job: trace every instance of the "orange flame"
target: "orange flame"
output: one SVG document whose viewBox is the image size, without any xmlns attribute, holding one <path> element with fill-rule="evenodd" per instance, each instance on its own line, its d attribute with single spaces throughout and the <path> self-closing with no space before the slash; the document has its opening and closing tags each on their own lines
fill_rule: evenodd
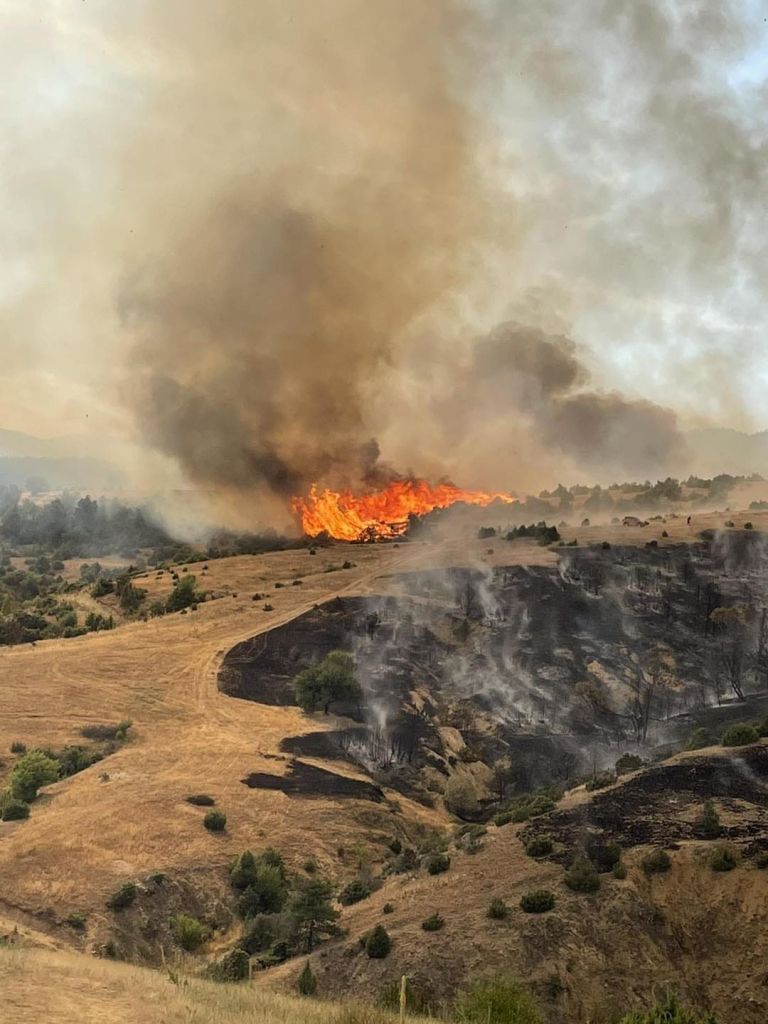
<svg viewBox="0 0 768 1024">
<path fill-rule="evenodd" d="M 461 502 L 484 507 L 497 500 L 509 504 L 518 500 L 509 494 L 464 490 L 449 483 L 442 483 L 432 486 L 422 479 L 404 479 L 391 482 L 386 489 L 355 497 L 350 491 L 338 492 L 327 489 L 320 491 L 313 485 L 307 498 L 294 497 L 291 503 L 294 513 L 300 518 L 305 534 L 312 537 L 325 532 L 335 539 L 350 541 L 396 537 L 405 532 L 410 514 L 420 515 Z"/>
</svg>

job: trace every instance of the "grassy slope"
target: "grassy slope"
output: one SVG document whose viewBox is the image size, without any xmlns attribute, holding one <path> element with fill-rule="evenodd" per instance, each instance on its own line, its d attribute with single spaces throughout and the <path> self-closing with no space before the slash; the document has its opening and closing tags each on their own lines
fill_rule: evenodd
<svg viewBox="0 0 768 1024">
<path fill-rule="evenodd" d="M 2 995 L 2 1020 L 17 1024 L 189 1024 L 190 1020 L 198 1024 L 390 1024 L 395 1020 L 390 1015 L 362 1007 L 285 996 L 254 988 L 248 984 L 228 985 L 183 978 L 174 983 L 168 974 L 67 952 L 0 947 L 0 991 Z"/>
</svg>

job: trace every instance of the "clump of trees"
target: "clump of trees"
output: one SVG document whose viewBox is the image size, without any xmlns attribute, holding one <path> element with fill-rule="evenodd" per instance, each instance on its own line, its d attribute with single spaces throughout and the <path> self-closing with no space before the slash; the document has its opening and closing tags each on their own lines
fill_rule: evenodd
<svg viewBox="0 0 768 1024">
<path fill-rule="evenodd" d="M 298 674 L 293 683 L 295 696 L 298 704 L 305 712 L 312 712 L 321 709 L 328 715 L 332 704 L 339 703 L 359 702 L 362 698 L 362 690 L 356 676 L 354 659 L 348 652 L 336 650 L 330 652 L 322 661 L 305 669 Z"/>
</svg>

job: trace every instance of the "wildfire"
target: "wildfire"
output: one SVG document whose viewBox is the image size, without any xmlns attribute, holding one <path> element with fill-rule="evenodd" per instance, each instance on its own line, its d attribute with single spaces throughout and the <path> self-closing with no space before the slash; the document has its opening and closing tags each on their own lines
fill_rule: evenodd
<svg viewBox="0 0 768 1024">
<path fill-rule="evenodd" d="M 518 500 L 508 494 L 466 490 L 449 483 L 442 483 L 432 486 L 422 479 L 405 479 L 392 482 L 385 489 L 356 497 L 349 491 L 339 492 L 326 489 L 319 491 L 313 484 L 307 497 L 294 497 L 291 504 L 294 512 L 301 520 L 304 532 L 310 537 L 325 532 L 335 539 L 350 541 L 390 538 L 400 535 L 406 530 L 410 514 L 420 515 L 461 502 L 484 507 L 497 500 L 509 504 Z"/>
</svg>

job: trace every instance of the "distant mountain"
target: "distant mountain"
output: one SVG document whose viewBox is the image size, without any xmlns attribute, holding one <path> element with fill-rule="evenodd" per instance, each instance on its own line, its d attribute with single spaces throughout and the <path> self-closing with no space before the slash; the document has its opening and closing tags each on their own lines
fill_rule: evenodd
<svg viewBox="0 0 768 1024">
<path fill-rule="evenodd" d="M 109 460 L 98 458 L 100 443 L 87 438 L 69 437 L 54 439 L 43 439 L 14 430 L 0 429 L 0 484 L 12 484 L 22 488 L 40 491 L 69 489 L 103 491 L 115 489 L 121 485 L 122 474 Z"/>
<path fill-rule="evenodd" d="M 768 477 L 768 430 L 750 434 L 727 428 L 701 428 L 687 432 L 686 438 L 690 453 L 690 472 L 707 477 L 726 472 L 736 475 L 749 475 L 756 472 Z"/>
</svg>

